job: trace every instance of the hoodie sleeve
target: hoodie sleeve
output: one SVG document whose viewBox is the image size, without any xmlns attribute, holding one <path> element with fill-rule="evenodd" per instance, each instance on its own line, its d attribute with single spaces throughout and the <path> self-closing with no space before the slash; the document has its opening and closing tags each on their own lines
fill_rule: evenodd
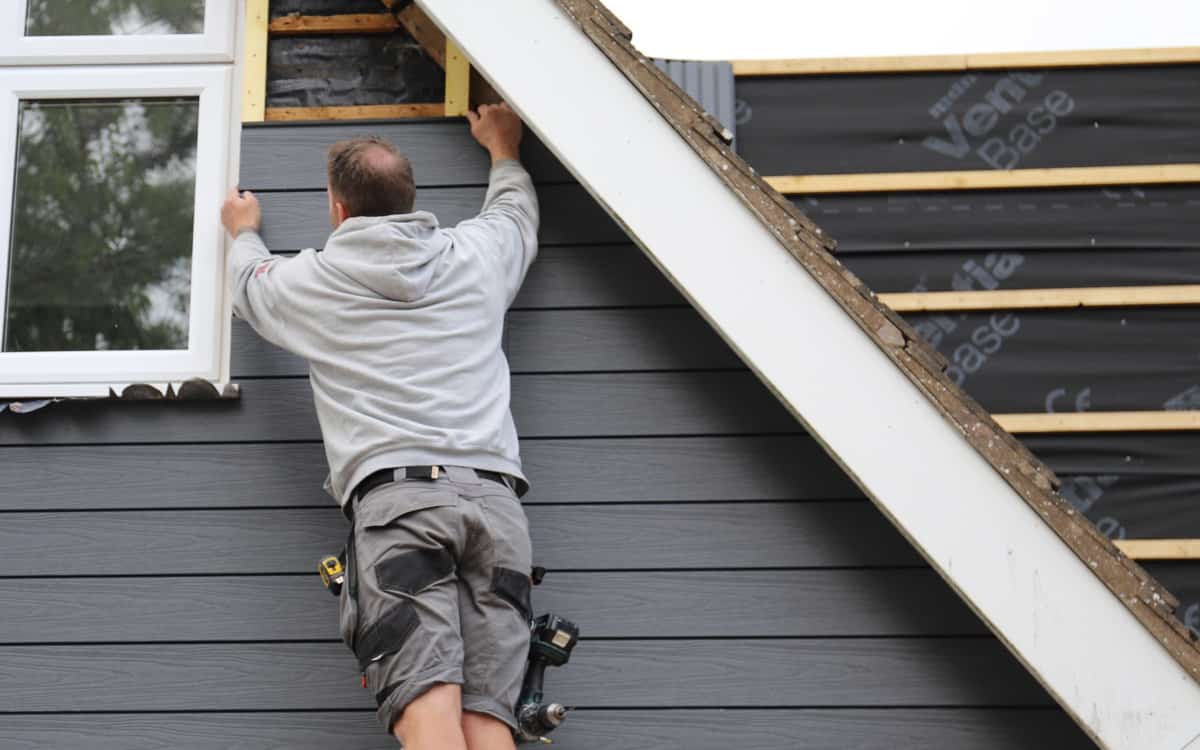
<svg viewBox="0 0 1200 750">
<path fill-rule="evenodd" d="M 537 254 L 537 235 L 539 223 L 539 211 L 537 198 L 531 178 L 523 166 L 517 160 L 504 160 L 495 164 L 490 173 L 489 186 L 481 213 L 475 218 L 462 222 L 458 226 L 469 231 L 483 229 L 489 234 L 489 248 L 501 265 L 507 289 L 507 300 L 511 304 Z"/>
<path fill-rule="evenodd" d="M 255 231 L 243 231 L 236 238 L 230 250 L 228 272 L 234 315 L 247 322 L 262 336 L 273 343 L 288 348 L 283 335 L 285 327 L 280 317 L 282 293 L 280 289 L 280 267 L 290 260 L 286 258 L 271 255 L 260 237 Z"/>
</svg>

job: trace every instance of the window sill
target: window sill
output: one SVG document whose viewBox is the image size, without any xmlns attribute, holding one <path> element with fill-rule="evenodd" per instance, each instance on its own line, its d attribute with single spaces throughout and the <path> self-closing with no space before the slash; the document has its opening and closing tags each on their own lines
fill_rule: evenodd
<svg viewBox="0 0 1200 750">
<path fill-rule="evenodd" d="M 241 399 L 240 385 L 234 383 L 215 383 L 201 379 L 192 379 L 186 381 L 162 384 L 138 383 L 122 385 L 101 386 L 97 385 L 81 386 L 78 393 L 48 397 L 30 398 L 23 395 L 6 398 L 0 395 L 0 413 L 7 411 L 16 414 L 24 414 L 36 411 L 50 404 L 68 400 L 77 401 L 117 400 L 122 401 L 212 401 Z"/>
</svg>

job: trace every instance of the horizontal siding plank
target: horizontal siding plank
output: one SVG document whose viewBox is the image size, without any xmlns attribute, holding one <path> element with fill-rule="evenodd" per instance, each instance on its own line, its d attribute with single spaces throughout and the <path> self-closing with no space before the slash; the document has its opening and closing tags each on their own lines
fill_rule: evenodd
<svg viewBox="0 0 1200 750">
<path fill-rule="evenodd" d="M 277 190 L 325 190 L 327 183 L 327 151 L 335 142 L 363 136 L 387 138 L 409 157 L 418 188 L 445 186 L 487 185 L 490 163 L 486 151 L 474 141 L 464 120 L 448 121 L 417 121 L 406 123 L 346 123 L 311 125 L 288 124 L 246 127 L 242 132 L 240 187 L 254 191 Z M 521 146 L 521 160 L 536 182 L 574 182 L 573 178 L 541 142 L 528 133 Z"/>
<path fill-rule="evenodd" d="M 1053 709 L 999 709 L 977 708 L 943 709 L 747 709 L 734 712 L 715 709 L 598 710 L 574 710 L 565 726 L 555 733 L 555 741 L 572 750 L 631 750 L 649 748 L 701 750 L 779 750 L 794 747 L 800 737 L 806 750 L 907 750 L 944 746 L 956 750 L 1011 750 L 1015 748 L 1051 747 L 1057 750 L 1093 750 L 1094 746 L 1063 712 Z M 107 714 L 102 717 L 59 714 L 5 716 L 0 727 L 0 745 L 28 750 L 317 750 L 378 750 L 384 741 L 372 710 L 289 713 L 137 714 Z"/>
<path fill-rule="evenodd" d="M 552 569 L 656 569 L 920 565 L 920 560 L 907 543 L 866 500 L 802 503 L 746 503 L 535 506 L 527 509 L 537 563 Z M 344 542 L 346 526 L 337 508 L 320 509 L 263 509 L 249 510 L 8 513 L 0 526 L 0 546 L 8 560 L 6 576 L 33 576 L 311 573 L 319 556 L 338 551 Z"/>
<path fill-rule="evenodd" d="M 512 407 L 519 433 L 526 438 L 748 434 L 799 432 L 799 425 L 749 372 L 693 372 L 554 375 L 517 375 L 512 378 Z M 62 403 L 25 415 L 0 414 L 0 445 L 60 443 L 157 443 L 298 440 L 320 439 L 309 383 L 304 379 L 267 380 L 243 382 L 241 400 L 230 402 L 92 402 Z"/>
<path fill-rule="evenodd" d="M 570 666 L 548 677 L 549 695 L 569 705 L 585 707 L 672 706 L 688 707 L 833 706 L 1044 706 L 1050 700 L 998 642 L 989 638 L 945 639 L 803 639 L 707 641 L 593 641 L 583 643 L 573 655 Z M 152 649 L 139 645 L 90 646 L 13 646 L 0 648 L 0 698 L 6 711 L 193 711 L 364 708 L 374 705 L 369 693 L 360 688 L 357 664 L 341 643 L 163 645 Z"/>
<path fill-rule="evenodd" d="M 511 308 L 515 310 L 554 308 L 569 308 L 664 306 L 686 306 L 686 300 L 634 244 L 601 244 L 597 245 L 556 246 L 541 247 L 536 261 L 530 270 Z M 893 254 L 885 254 L 885 262 L 890 272 L 902 261 Z M 1176 252 L 1177 257 L 1170 259 L 1170 268 L 1174 267 L 1187 256 Z M 950 264 L 936 253 L 932 260 L 939 266 Z M 281 251 L 279 255 L 295 255 L 290 251 Z"/>
<path fill-rule="evenodd" d="M 505 323 L 503 346 L 513 373 L 742 368 L 741 361 L 704 320 L 690 308 L 653 308 L 628 310 L 585 310 L 515 311 L 508 314 Z M 307 362 L 263 340 L 244 322 L 236 321 L 233 327 L 232 350 L 233 378 L 308 375 Z"/>
<path fill-rule="evenodd" d="M 553 307 L 607 307 L 686 304 L 684 298 L 637 247 L 631 244 L 542 248 L 513 304 L 513 309 L 527 309 Z"/>
<path fill-rule="evenodd" d="M 579 622 L 588 638 L 774 637 L 980 635 L 987 630 L 932 571 L 926 569 L 834 570 L 550 573 L 533 594 L 535 610 L 556 612 Z M 36 643 L 315 640 L 337 639 L 337 600 L 325 591 L 315 573 L 307 575 L 264 576 L 76 578 L 28 580 L 0 578 L 0 600 L 22 603 L 0 610 L 0 644 Z"/>
<path fill-rule="evenodd" d="M 573 245 L 629 242 L 627 236 L 582 187 L 575 185 L 549 185 L 538 189 L 540 212 L 539 242 L 548 245 Z M 265 243 L 274 251 L 296 250 L 309 247 L 322 247 L 330 232 L 327 197 L 324 191 L 298 191 L 294 192 L 265 192 L 258 194 L 263 210 L 262 235 Z M 478 214 L 481 209 L 485 192 L 483 187 L 426 189 L 417 194 L 416 209 L 435 213 L 441 226 L 451 226 Z"/>
<path fill-rule="evenodd" d="M 1097 411 L 1157 411 L 1173 404 L 1196 384 L 1193 352 L 1200 347 L 1200 306 L 1037 310 L 983 310 L 956 312 L 907 313 L 904 317 L 952 363 L 948 374 L 989 410 L 999 413 L 1035 413 L 1069 408 L 1064 393 L 1089 392 L 1087 408 Z M 513 374 L 657 371 L 705 369 L 741 369 L 743 363 L 700 316 L 689 308 L 647 308 L 624 310 L 518 311 L 507 316 L 504 345 Z M 308 374 L 305 362 L 260 339 L 243 323 L 234 327 L 234 377 L 295 376 Z"/>
<path fill-rule="evenodd" d="M 319 442 L 219 445 L 0 447 L 0 511 L 47 510 L 275 507 L 331 507 L 331 498 L 320 488 L 326 474 L 325 453 Z M 809 436 L 794 435 L 763 437 L 634 438 L 523 441 L 522 460 L 533 487 L 523 499 L 526 504 L 573 503 L 793 500 L 860 498 L 857 488 Z M 120 487 L 120 492 L 95 492 L 95 487 Z"/>
</svg>

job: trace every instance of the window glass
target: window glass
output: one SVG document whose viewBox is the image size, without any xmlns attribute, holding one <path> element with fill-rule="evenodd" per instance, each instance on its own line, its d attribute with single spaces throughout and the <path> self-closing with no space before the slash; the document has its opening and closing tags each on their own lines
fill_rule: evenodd
<svg viewBox="0 0 1200 750">
<path fill-rule="evenodd" d="M 4 321 L 3 351 L 49 351 L 183 349 L 188 347 L 188 321 L 199 102 L 195 97 L 162 99 L 66 100 L 21 101 L 20 107 L 7 299 Z"/>
<path fill-rule="evenodd" d="M 165 34 L 198 34 L 204 31 L 205 0 L 28 0 L 25 27 L 25 36 L 89 36 Z M 7 3 L 18 0 L 2 0 Z"/>
</svg>

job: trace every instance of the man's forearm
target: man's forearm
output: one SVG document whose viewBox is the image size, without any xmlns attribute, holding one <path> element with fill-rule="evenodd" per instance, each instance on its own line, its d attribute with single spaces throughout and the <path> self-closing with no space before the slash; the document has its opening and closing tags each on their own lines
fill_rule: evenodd
<svg viewBox="0 0 1200 750">
<path fill-rule="evenodd" d="M 235 277 L 240 271 L 248 266 L 256 264 L 272 257 L 257 231 L 250 229 L 244 229 L 237 234 L 230 249 L 230 270 Z"/>
</svg>

